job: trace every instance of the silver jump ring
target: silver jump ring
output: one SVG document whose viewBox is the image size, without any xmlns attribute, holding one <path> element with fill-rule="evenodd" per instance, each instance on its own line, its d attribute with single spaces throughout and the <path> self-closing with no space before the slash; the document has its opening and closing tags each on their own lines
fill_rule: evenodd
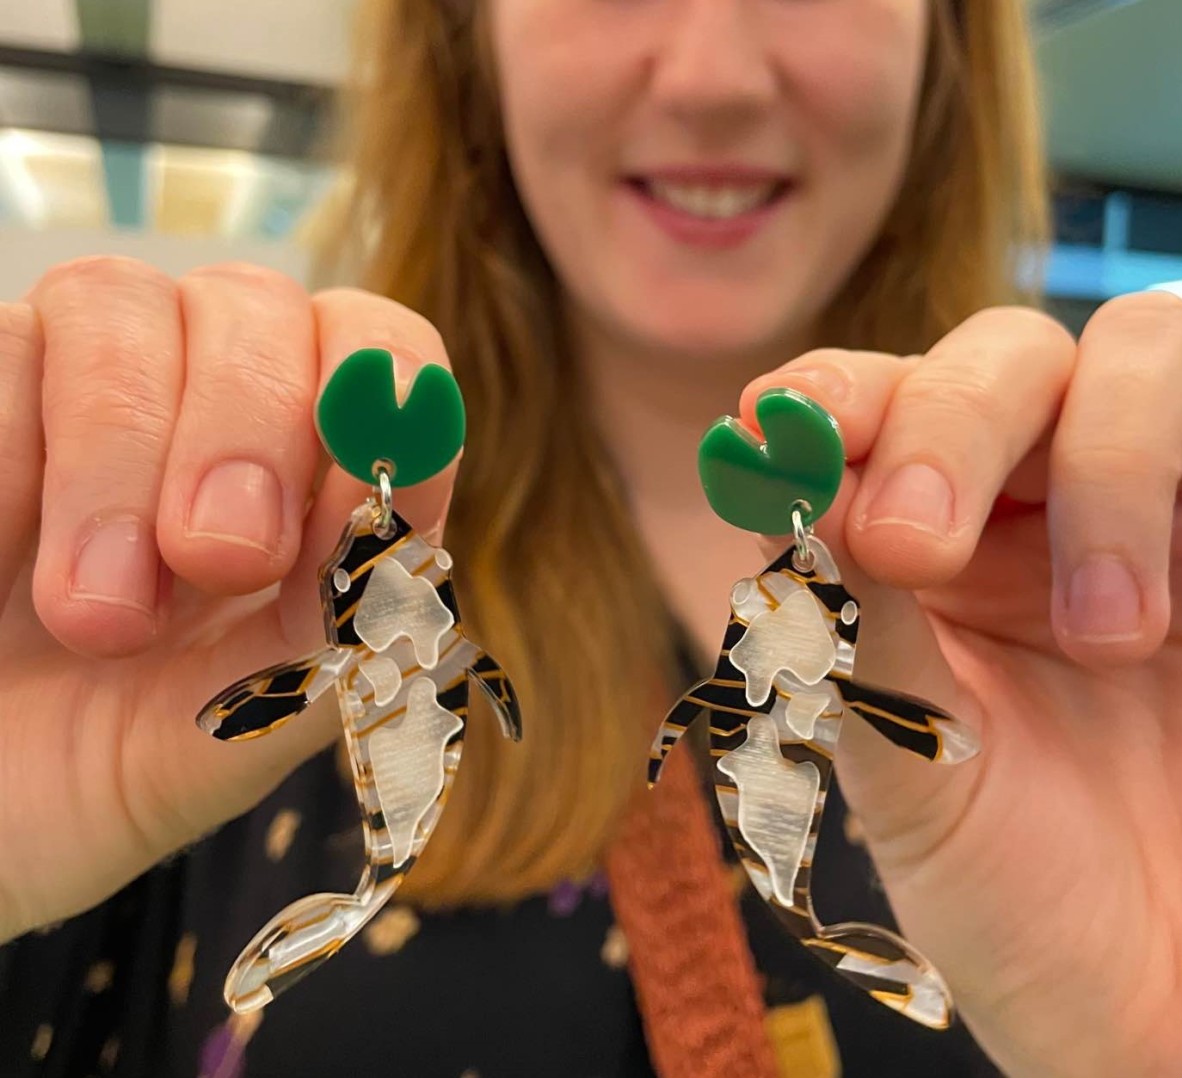
<svg viewBox="0 0 1182 1078">
<path fill-rule="evenodd" d="M 804 524 L 803 515 L 812 512 L 811 506 L 807 501 L 799 500 L 794 504 L 791 515 L 793 528 L 794 548 L 792 560 L 795 568 L 801 572 L 811 572 L 815 565 L 815 555 L 809 544 L 811 529 Z"/>
<path fill-rule="evenodd" d="M 378 504 L 375 508 L 375 520 L 374 529 L 376 534 L 381 538 L 389 538 L 393 531 L 394 510 L 393 509 L 392 466 L 385 462 L 381 462 L 375 465 L 374 471 L 379 491 Z"/>
</svg>

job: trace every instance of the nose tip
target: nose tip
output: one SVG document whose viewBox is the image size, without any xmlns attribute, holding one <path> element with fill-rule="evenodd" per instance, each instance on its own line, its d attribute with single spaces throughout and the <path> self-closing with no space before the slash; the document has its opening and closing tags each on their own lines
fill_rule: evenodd
<svg viewBox="0 0 1182 1078">
<path fill-rule="evenodd" d="M 654 95 L 668 106 L 681 112 L 733 114 L 737 111 L 758 109 L 774 99 L 777 81 L 771 56 L 762 39 L 748 0 L 690 0 L 678 9 L 657 56 L 653 84 Z"/>
</svg>

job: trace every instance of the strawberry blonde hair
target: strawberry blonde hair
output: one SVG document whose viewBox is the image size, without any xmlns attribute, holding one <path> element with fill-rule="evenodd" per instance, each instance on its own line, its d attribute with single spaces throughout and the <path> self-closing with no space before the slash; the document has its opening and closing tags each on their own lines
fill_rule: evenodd
<svg viewBox="0 0 1182 1078">
<path fill-rule="evenodd" d="M 345 93 L 347 185 L 324 218 L 323 269 L 418 309 L 440 329 L 469 406 L 470 432 L 447 532 L 467 624 L 510 673 L 522 698 L 526 735 L 520 745 L 504 741 L 490 715 L 474 715 L 462 765 L 437 834 L 407 883 L 407 896 L 427 904 L 506 901 L 594 870 L 642 776 L 649 742 L 673 686 L 674 629 L 579 385 L 560 312 L 559 286 L 523 211 L 506 158 L 483 0 L 361 0 L 353 83 Z M 822 344 L 917 354 L 981 307 L 1016 301 L 1015 255 L 1042 247 L 1046 232 L 1046 186 L 1025 0 L 931 0 L 932 33 L 909 172 L 883 230 L 830 309 Z"/>
</svg>

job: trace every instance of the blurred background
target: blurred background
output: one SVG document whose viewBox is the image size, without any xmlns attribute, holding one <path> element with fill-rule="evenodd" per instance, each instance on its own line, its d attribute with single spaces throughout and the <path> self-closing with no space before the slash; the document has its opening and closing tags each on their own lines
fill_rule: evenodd
<svg viewBox="0 0 1182 1078">
<path fill-rule="evenodd" d="M 68 257 L 105 251 L 136 255 L 175 273 L 213 259 L 245 258 L 304 276 L 308 260 L 300 241 L 309 214 L 333 180 L 328 157 L 332 90 L 346 72 L 352 0 L 0 0 L 0 290 L 0 300 L 18 297 L 48 266 Z M 1182 278 L 1182 0 L 1031 0 L 1048 111 L 1048 136 L 1056 177 L 1056 245 L 1048 269 L 1057 312 L 1077 329 L 1103 299 Z"/>
<path fill-rule="evenodd" d="M 211 260 L 242 258 L 304 276 L 307 258 L 299 242 L 302 223 L 333 180 L 326 154 L 332 90 L 346 71 L 352 0 L 0 0 L 0 252 L 0 300 L 19 296 L 49 266 L 69 257 L 102 252 L 135 255 L 176 273 Z"/>
</svg>

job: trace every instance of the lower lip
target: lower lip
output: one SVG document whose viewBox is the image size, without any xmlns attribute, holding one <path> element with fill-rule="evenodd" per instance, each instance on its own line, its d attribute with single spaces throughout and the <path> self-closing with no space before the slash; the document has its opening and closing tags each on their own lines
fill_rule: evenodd
<svg viewBox="0 0 1182 1078">
<path fill-rule="evenodd" d="M 642 188 L 630 183 L 624 183 L 625 192 L 658 226 L 675 240 L 685 245 L 714 250 L 735 248 L 749 241 L 766 226 L 787 201 L 791 188 L 784 190 L 767 203 L 747 212 L 724 219 L 704 218 L 678 209 L 654 197 Z"/>
</svg>

